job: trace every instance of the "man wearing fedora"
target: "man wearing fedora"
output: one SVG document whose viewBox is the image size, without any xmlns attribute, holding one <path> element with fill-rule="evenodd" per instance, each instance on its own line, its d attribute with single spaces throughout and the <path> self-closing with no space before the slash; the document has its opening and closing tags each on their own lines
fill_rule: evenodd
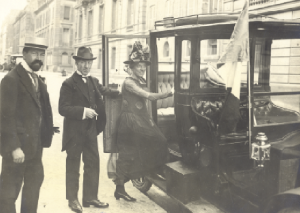
<svg viewBox="0 0 300 213">
<path fill-rule="evenodd" d="M 77 52 L 77 56 L 73 56 L 77 69 L 72 76 L 64 81 L 60 91 L 59 108 L 59 112 L 64 118 L 63 143 L 62 151 L 66 150 L 67 154 L 66 165 L 66 198 L 69 202 L 69 207 L 75 212 L 82 212 L 82 208 L 78 200 L 79 176 L 80 161 L 82 156 L 84 165 L 83 186 L 83 192 L 82 203 L 84 207 L 88 207 L 92 205 L 99 208 L 105 208 L 109 206 L 108 204 L 98 200 L 99 170 L 99 157 L 97 141 L 97 135 L 103 131 L 106 123 L 106 117 L 102 95 L 107 95 L 116 96 L 119 92 L 116 90 L 112 90 L 104 87 L 100 84 L 98 79 L 89 74 L 93 61 L 97 57 L 93 57 L 92 50 L 88 47 L 80 47 Z"/>
<path fill-rule="evenodd" d="M 44 178 L 44 174 L 42 162 L 42 151 L 43 147 L 50 147 L 52 138 L 54 132 L 58 132 L 57 128 L 53 127 L 52 111 L 46 85 L 41 78 L 35 72 L 39 70 L 43 64 L 42 59 L 44 58 L 46 46 L 46 41 L 41 38 L 26 37 L 23 52 L 23 60 L 4 77 L 1 83 L 1 108 L 0 112 L 1 116 L 1 141 L 2 169 L 0 181 L 0 213 L 16 213 L 15 202 L 23 185 L 21 208 L 21 213 L 36 213 L 37 209 L 40 189 Z"/>
</svg>

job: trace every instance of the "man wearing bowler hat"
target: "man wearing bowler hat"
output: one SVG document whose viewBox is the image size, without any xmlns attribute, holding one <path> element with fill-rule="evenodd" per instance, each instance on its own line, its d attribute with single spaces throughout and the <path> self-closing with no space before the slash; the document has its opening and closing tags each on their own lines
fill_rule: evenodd
<svg viewBox="0 0 300 213">
<path fill-rule="evenodd" d="M 93 56 L 91 48 L 87 47 L 80 47 L 77 52 L 77 56 L 73 56 L 77 69 L 72 76 L 64 81 L 60 91 L 59 108 L 59 112 L 64 118 L 63 142 L 62 151 L 66 150 L 67 154 L 66 165 L 66 198 L 69 202 L 69 207 L 75 212 L 82 212 L 82 207 L 79 202 L 77 197 L 79 185 L 79 171 L 81 159 L 81 154 L 84 164 L 83 187 L 83 192 L 82 203 L 84 207 L 94 206 L 98 208 L 107 208 L 109 203 L 105 203 L 98 200 L 99 170 L 99 157 L 97 141 L 97 135 L 103 131 L 106 123 L 106 117 L 102 95 L 110 95 L 114 96 L 118 95 L 119 91 L 109 89 L 102 86 L 97 78 L 93 77 L 89 74 L 93 61 L 97 58 Z"/>
<path fill-rule="evenodd" d="M 0 181 L 0 213 L 16 213 L 15 202 L 23 185 L 21 205 L 21 213 L 36 213 L 38 205 L 39 193 L 44 177 L 42 161 L 42 151 L 43 147 L 50 147 L 52 138 L 54 132 L 58 132 L 58 128 L 53 127 L 52 111 L 46 85 L 41 78 L 35 72 L 40 70 L 43 64 L 42 59 L 44 58 L 46 46 L 46 39 L 40 38 L 26 37 L 23 52 L 23 60 L 5 76 L 1 82 L 1 105 L 0 110 L 1 118 L 1 141 L 2 169 Z"/>
</svg>

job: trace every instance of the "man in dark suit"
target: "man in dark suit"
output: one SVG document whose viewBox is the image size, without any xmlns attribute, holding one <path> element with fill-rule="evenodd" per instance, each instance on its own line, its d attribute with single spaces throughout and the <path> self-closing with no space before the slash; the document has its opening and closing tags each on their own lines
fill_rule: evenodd
<svg viewBox="0 0 300 213">
<path fill-rule="evenodd" d="M 1 143 L 2 169 L 0 181 L 0 213 L 16 213 L 15 202 L 21 189 L 23 183 L 23 187 L 21 209 L 21 213 L 36 213 L 37 209 L 40 189 L 44 176 L 42 161 L 42 151 L 43 147 L 50 147 L 54 130 L 53 126 L 52 111 L 46 86 L 43 81 L 35 72 L 39 70 L 43 64 L 40 59 L 44 57 L 46 46 L 46 40 L 39 38 L 25 38 L 25 43 L 23 51 L 23 61 L 4 77 L 1 83 Z"/>
<path fill-rule="evenodd" d="M 77 52 L 77 56 L 73 56 L 77 69 L 72 76 L 64 81 L 60 90 L 59 109 L 59 113 L 64 117 L 63 144 L 62 151 L 66 150 L 67 154 L 66 165 L 66 198 L 69 202 L 69 207 L 76 212 L 82 212 L 82 208 L 77 197 L 79 185 L 79 172 L 81 157 L 82 154 L 84 165 L 83 188 L 83 206 L 88 207 L 92 205 L 99 208 L 103 208 L 108 207 L 108 203 L 105 203 L 98 200 L 99 170 L 99 157 L 97 141 L 97 135 L 101 133 L 105 127 L 106 119 L 104 104 L 102 99 L 102 95 L 110 95 L 115 96 L 120 92 L 103 87 L 99 82 L 97 78 L 93 77 L 89 74 L 92 63 L 95 59 L 90 48 L 86 47 L 80 47 Z"/>
</svg>

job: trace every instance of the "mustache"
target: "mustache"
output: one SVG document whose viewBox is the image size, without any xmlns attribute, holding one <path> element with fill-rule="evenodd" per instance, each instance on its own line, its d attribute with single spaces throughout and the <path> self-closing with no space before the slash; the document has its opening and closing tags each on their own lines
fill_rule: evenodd
<svg viewBox="0 0 300 213">
<path fill-rule="evenodd" d="M 41 60 L 37 59 L 33 60 L 35 61 L 32 61 L 30 65 L 39 64 L 41 67 L 43 64 L 43 62 Z"/>
<path fill-rule="evenodd" d="M 36 59 L 30 63 L 29 67 L 34 71 L 38 71 L 41 67 L 43 64 L 43 62 L 41 60 L 37 59 Z"/>
</svg>

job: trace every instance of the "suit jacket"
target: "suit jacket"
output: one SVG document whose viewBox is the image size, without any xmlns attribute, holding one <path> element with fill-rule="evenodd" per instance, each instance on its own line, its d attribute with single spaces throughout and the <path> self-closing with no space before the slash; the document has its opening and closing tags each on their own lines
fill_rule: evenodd
<svg viewBox="0 0 300 213">
<path fill-rule="evenodd" d="M 35 156 L 36 152 L 39 147 L 50 147 L 53 135 L 53 124 L 52 111 L 46 85 L 40 77 L 38 79 L 40 95 L 40 100 L 38 100 L 36 93 L 34 90 L 32 81 L 26 71 L 20 63 L 15 68 L 4 77 L 1 82 L 1 107 L 0 111 L 1 125 L 1 141 L 0 139 L 1 148 L 0 152 L 3 157 L 11 157 L 12 151 L 20 147 L 23 151 L 25 155 L 25 159 L 30 159 Z"/>
<path fill-rule="evenodd" d="M 62 147 L 62 151 L 66 150 L 67 144 L 70 145 L 77 142 L 74 140 L 70 140 L 77 134 L 89 134 L 89 137 L 95 137 L 103 131 L 106 123 L 106 117 L 104 103 L 101 95 L 116 95 L 120 92 L 102 86 L 97 78 L 91 76 L 90 78 L 96 93 L 96 104 L 97 108 L 95 110 L 98 114 L 96 122 L 96 131 L 94 134 L 93 132 L 89 133 L 88 131 L 88 127 L 92 121 L 91 119 L 82 119 L 83 117 L 84 107 L 90 108 L 91 104 L 90 102 L 89 95 L 84 88 L 86 86 L 82 79 L 83 78 L 74 71 L 74 74 L 63 82 L 60 92 L 59 105 L 59 112 L 64 118 L 63 143 Z"/>
</svg>

